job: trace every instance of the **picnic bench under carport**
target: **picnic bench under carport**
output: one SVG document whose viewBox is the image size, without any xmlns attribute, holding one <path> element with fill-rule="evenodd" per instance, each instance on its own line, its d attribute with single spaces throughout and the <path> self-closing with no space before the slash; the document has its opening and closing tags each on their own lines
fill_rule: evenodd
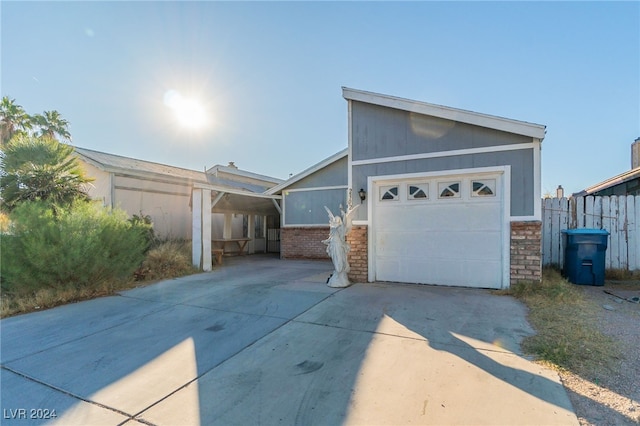
<svg viewBox="0 0 640 426">
<path fill-rule="evenodd" d="M 212 239 L 212 250 L 211 248 L 212 255 L 215 259 L 217 265 L 222 265 L 222 256 L 225 254 L 234 254 L 242 256 L 246 255 L 245 248 L 250 240 L 252 239 L 248 238 L 223 238 L 221 239 Z M 238 251 L 228 250 L 227 248 L 229 244 L 233 247 L 237 247 Z"/>
</svg>

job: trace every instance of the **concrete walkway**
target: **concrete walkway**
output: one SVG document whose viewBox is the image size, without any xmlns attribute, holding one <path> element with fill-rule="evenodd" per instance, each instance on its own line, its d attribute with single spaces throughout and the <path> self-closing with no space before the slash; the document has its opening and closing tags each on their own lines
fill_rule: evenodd
<svg viewBox="0 0 640 426">
<path fill-rule="evenodd" d="M 208 273 L 163 282 L 109 297 L 1 320 L 1 424 L 123 425 L 340 425 L 458 424 L 489 425 L 578 425 L 577 419 L 556 374 L 524 359 L 519 353 L 519 341 L 532 332 L 526 321 L 524 307 L 512 298 L 492 295 L 489 291 L 386 283 L 358 284 L 340 291 L 324 285 L 332 268 L 329 262 L 285 261 L 264 255 L 225 259 L 225 266 Z"/>
</svg>

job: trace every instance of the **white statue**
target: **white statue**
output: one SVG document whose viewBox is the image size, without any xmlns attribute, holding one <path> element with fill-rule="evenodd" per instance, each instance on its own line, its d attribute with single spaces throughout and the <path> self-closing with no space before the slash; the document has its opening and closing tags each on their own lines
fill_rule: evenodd
<svg viewBox="0 0 640 426">
<path fill-rule="evenodd" d="M 357 207 L 351 208 L 346 213 L 340 205 L 341 216 L 334 216 L 329 208 L 325 206 L 326 211 L 328 212 L 330 229 L 329 238 L 321 242 L 327 245 L 326 250 L 332 261 L 334 266 L 334 271 L 327 283 L 329 287 L 340 288 L 348 287 L 350 283 L 347 275 L 350 269 L 347 257 L 350 247 L 346 241 L 346 236 L 351 228 L 351 215 Z"/>
</svg>

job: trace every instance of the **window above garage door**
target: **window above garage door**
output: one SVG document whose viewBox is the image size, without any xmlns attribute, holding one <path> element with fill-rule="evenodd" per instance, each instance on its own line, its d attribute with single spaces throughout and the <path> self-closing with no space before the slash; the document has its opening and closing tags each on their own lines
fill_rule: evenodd
<svg viewBox="0 0 640 426">
<path fill-rule="evenodd" d="M 386 181 L 377 185 L 377 203 L 385 203 L 392 202 L 405 203 L 428 202 L 434 203 L 439 202 L 464 201 L 471 202 L 481 202 L 499 198 L 499 191 L 496 177 L 470 176 L 472 177 L 458 177 L 453 179 L 449 177 L 426 179 L 411 179 Z"/>
</svg>

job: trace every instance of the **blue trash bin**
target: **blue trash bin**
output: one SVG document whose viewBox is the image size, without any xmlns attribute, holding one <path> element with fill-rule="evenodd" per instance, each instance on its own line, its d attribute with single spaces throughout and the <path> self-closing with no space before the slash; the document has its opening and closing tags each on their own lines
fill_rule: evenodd
<svg viewBox="0 0 640 426">
<path fill-rule="evenodd" d="M 564 248 L 565 254 L 563 272 L 564 276 L 571 282 L 575 284 L 600 286 L 604 286 L 605 256 L 609 232 L 605 230 L 595 229 L 573 229 L 562 231 L 564 239 Z"/>
</svg>

